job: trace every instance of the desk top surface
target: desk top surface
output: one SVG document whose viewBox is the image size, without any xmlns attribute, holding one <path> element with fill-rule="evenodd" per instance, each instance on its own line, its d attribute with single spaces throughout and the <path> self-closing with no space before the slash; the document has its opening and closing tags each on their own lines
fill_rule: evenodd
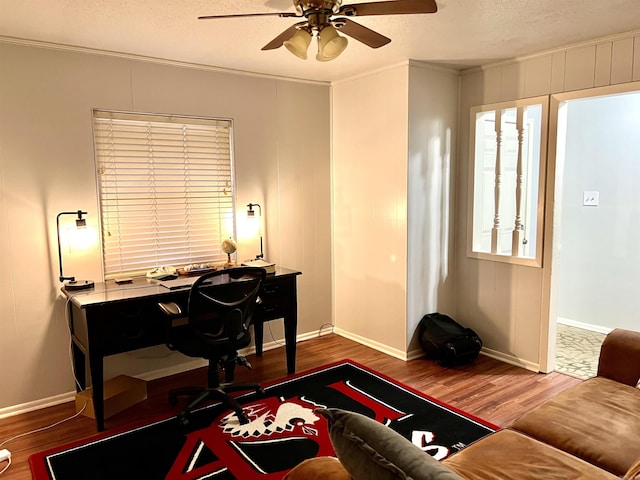
<svg viewBox="0 0 640 480">
<path fill-rule="evenodd" d="M 116 284 L 114 280 L 109 280 L 105 282 L 96 282 L 94 288 L 73 291 L 62 288 L 62 293 L 77 307 L 82 308 L 143 297 L 158 296 L 188 290 L 193 282 L 199 277 L 191 276 L 189 277 L 180 277 L 175 280 L 177 288 L 166 288 L 172 281 L 159 282 L 142 277 L 135 277 L 131 283 L 121 284 Z M 300 275 L 302 272 L 277 266 L 275 274 L 267 274 L 267 282 L 283 277 Z"/>
</svg>

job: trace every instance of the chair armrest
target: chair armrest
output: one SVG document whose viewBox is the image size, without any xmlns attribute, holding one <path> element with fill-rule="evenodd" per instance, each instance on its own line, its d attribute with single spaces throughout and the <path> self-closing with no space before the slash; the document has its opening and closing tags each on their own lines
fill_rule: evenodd
<svg viewBox="0 0 640 480">
<path fill-rule="evenodd" d="M 640 379 L 640 332 L 621 329 L 613 329 L 606 337 L 601 347 L 597 375 L 604 377 L 635 387 Z"/>
<path fill-rule="evenodd" d="M 170 318 L 182 316 L 182 311 L 180 307 L 177 303 L 173 302 L 163 303 L 159 301 L 158 305 L 162 312 Z"/>
</svg>

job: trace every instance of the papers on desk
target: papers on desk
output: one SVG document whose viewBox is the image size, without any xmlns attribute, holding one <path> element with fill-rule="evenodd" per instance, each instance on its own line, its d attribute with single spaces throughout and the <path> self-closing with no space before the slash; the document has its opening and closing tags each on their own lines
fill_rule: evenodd
<svg viewBox="0 0 640 480">
<path fill-rule="evenodd" d="M 168 280 L 150 280 L 154 283 L 157 283 L 166 288 L 170 290 L 174 290 L 181 289 L 190 288 L 195 281 L 199 277 L 193 276 L 188 276 L 184 277 L 182 276 L 176 279 Z"/>
<path fill-rule="evenodd" d="M 199 277 L 198 275 L 191 275 L 185 276 L 181 275 L 177 278 L 164 280 L 148 278 L 149 282 L 158 284 L 170 290 L 173 290 L 190 288 Z M 267 274 L 271 274 L 275 273 L 275 263 L 271 263 L 260 259 L 249 260 L 241 264 L 245 266 L 259 267 L 265 269 Z"/>
<path fill-rule="evenodd" d="M 267 262 L 261 259 L 257 259 L 253 260 L 249 260 L 242 263 L 243 266 L 258 267 L 265 269 L 267 274 L 271 273 L 275 273 L 275 263 Z"/>
</svg>

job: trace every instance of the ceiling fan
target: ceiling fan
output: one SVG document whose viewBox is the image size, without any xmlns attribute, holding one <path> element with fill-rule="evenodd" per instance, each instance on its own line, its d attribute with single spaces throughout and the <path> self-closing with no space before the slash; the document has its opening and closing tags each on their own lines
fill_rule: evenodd
<svg viewBox="0 0 640 480">
<path fill-rule="evenodd" d="M 361 16 L 435 13 L 438 9 L 435 0 L 392 0 L 342 5 L 342 0 L 292 0 L 296 12 L 255 13 L 201 16 L 197 19 L 211 19 L 259 16 L 277 16 L 285 18 L 302 18 L 306 19 L 291 26 L 264 46 L 262 50 L 276 49 L 283 45 L 297 57 L 307 59 L 307 51 L 314 32 L 318 40 L 318 53 L 315 58 L 320 61 L 334 60 L 347 47 L 347 38 L 339 35 L 337 30 L 373 48 L 378 48 L 391 42 L 389 38 L 353 21 L 349 17 Z"/>
</svg>

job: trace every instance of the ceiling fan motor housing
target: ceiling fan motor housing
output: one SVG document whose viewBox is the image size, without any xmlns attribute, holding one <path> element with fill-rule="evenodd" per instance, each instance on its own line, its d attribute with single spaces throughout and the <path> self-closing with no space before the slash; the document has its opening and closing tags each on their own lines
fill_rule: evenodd
<svg viewBox="0 0 640 480">
<path fill-rule="evenodd" d="M 296 9 L 300 15 L 304 15 L 309 11 L 314 11 L 318 12 L 322 11 L 326 11 L 328 14 L 337 12 L 343 0 L 293 0 L 293 4 Z"/>
</svg>

